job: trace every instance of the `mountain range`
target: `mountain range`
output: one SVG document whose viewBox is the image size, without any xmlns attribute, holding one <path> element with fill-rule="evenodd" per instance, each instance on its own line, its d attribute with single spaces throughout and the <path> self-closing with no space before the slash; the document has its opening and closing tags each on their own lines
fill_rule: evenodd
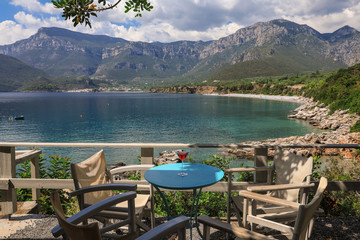
<svg viewBox="0 0 360 240">
<path fill-rule="evenodd" d="M 218 40 L 210 41 L 179 41 L 170 43 L 129 41 L 119 38 L 86 34 L 58 28 L 40 28 L 36 34 L 26 39 L 7 45 L 0 46 L 0 54 L 16 58 L 33 68 L 40 70 L 39 75 L 48 79 L 87 77 L 102 84 L 115 86 L 125 84 L 140 85 L 147 83 L 154 85 L 173 83 L 198 82 L 205 80 L 235 80 L 245 78 L 261 76 L 270 76 L 317 71 L 328 71 L 354 65 L 360 52 L 360 32 L 353 28 L 345 26 L 332 33 L 323 34 L 306 25 L 302 25 L 286 20 L 279 19 L 266 22 L 260 22 L 248 27 L 240 29 L 233 34 Z M 7 90 L 19 90 L 19 84 L 15 84 Z M 0 90 L 3 83 L 0 77 Z M 7 75 L 11 75 L 10 68 Z"/>
</svg>

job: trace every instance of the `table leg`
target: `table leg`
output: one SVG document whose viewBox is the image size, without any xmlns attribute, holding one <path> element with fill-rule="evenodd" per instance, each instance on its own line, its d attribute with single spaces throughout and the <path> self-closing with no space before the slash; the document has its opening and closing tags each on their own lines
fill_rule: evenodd
<svg viewBox="0 0 360 240">
<path fill-rule="evenodd" d="M 193 189 L 193 198 L 190 215 L 190 236 L 192 240 L 192 227 L 195 225 L 200 236 L 202 238 L 203 236 L 201 232 L 199 227 L 197 215 L 198 215 L 198 210 L 199 200 L 202 190 L 200 187 L 198 192 L 196 189 Z M 164 195 L 157 186 L 153 185 L 154 187 L 160 195 L 165 205 L 165 207 L 167 214 L 167 219 L 170 220 L 171 218 L 169 207 L 166 199 Z M 194 222 L 193 223 L 193 218 L 196 221 Z M 195 214 L 194 211 L 194 207 L 195 209 Z"/>
<path fill-rule="evenodd" d="M 171 218 L 169 209 L 166 198 L 165 197 L 158 187 L 154 185 L 153 185 L 154 187 L 160 195 L 163 200 L 164 204 L 165 204 L 165 208 L 167 213 L 167 219 L 170 220 Z"/>
<path fill-rule="evenodd" d="M 191 211 L 190 219 L 191 229 L 193 225 L 192 217 L 194 216 L 195 224 L 195 225 L 197 229 L 198 233 L 202 239 L 203 236 L 199 228 L 198 219 L 198 209 L 199 199 L 201 194 L 202 188 L 199 188 L 199 190 L 197 193 L 196 189 L 193 189 L 193 201 Z M 193 213 L 193 209 L 195 205 L 195 214 Z"/>
</svg>

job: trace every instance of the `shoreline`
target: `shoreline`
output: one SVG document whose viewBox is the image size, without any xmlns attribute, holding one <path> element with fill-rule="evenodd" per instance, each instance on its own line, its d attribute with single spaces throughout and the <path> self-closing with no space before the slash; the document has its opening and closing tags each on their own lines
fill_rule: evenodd
<svg viewBox="0 0 360 240">
<path fill-rule="evenodd" d="M 294 96 L 284 96 L 276 95 L 250 94 L 231 93 L 227 94 L 211 93 L 209 94 L 203 94 L 201 95 L 212 96 L 216 96 L 233 97 L 248 98 L 259 99 L 276 101 L 295 102 L 300 103 L 304 103 L 305 101 L 302 97 Z"/>
</svg>

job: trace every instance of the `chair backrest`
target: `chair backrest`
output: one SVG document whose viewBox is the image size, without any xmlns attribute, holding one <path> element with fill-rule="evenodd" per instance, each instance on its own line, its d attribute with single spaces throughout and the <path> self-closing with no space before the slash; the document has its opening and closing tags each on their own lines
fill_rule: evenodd
<svg viewBox="0 0 360 240">
<path fill-rule="evenodd" d="M 324 190 L 326 189 L 328 182 L 326 178 L 322 177 L 320 180 L 316 193 L 314 197 L 310 203 L 306 205 L 300 205 L 300 206 L 295 224 L 294 229 L 293 236 L 292 240 L 303 240 L 307 239 L 307 233 L 308 227 L 312 218 L 322 199 Z"/>
<path fill-rule="evenodd" d="M 104 184 L 108 183 L 112 181 L 107 170 L 104 152 L 105 151 L 101 150 L 89 158 L 79 163 L 71 163 L 71 172 L 75 187 L 76 190 L 84 187 L 97 185 Z M 84 196 L 84 204 L 90 205 L 110 197 L 113 195 L 111 191 L 99 191 L 95 192 L 87 193 Z"/>
<path fill-rule="evenodd" d="M 110 170 L 111 177 L 113 177 L 117 174 L 121 174 L 126 172 L 139 171 L 144 172 L 149 169 L 155 166 L 152 164 L 139 164 L 137 165 L 132 165 L 117 167 Z"/>
<path fill-rule="evenodd" d="M 305 178 L 307 183 L 309 183 L 313 167 L 313 157 L 308 157 L 298 156 L 288 150 L 279 147 L 275 149 L 274 158 L 274 162 L 276 175 L 276 179 L 275 184 L 298 184 L 304 182 Z M 294 189 L 290 190 L 275 191 L 272 196 L 284 199 L 289 201 L 298 202 L 299 193 L 299 189 Z"/>
<path fill-rule="evenodd" d="M 67 222 L 61 205 L 60 198 L 57 191 L 53 191 L 51 194 L 50 199 L 57 218 L 60 225 L 64 231 L 67 237 L 71 240 L 100 240 L 102 239 L 98 225 L 96 222 L 86 225 L 77 225 Z"/>
</svg>

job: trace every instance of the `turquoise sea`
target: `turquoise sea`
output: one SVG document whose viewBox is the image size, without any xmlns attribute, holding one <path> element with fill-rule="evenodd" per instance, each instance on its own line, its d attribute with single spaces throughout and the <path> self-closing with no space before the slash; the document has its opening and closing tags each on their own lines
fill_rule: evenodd
<svg viewBox="0 0 360 240">
<path fill-rule="evenodd" d="M 288 114 L 299 105 L 298 103 L 284 102 L 259 99 L 196 95 L 174 94 L 134 93 L 117 92 L 105 93 L 0 93 L 0 142 L 99 142 L 132 143 L 238 143 L 245 141 L 284 137 L 307 134 L 315 130 L 306 122 L 286 119 Z M 113 164 L 120 161 L 128 163 L 137 163 L 137 158 L 140 153 L 140 149 L 132 148 L 106 148 L 105 152 L 108 164 Z M 41 148 L 46 155 L 51 155 L 55 153 L 70 157 L 76 162 L 82 161 L 100 149 L 82 148 Z M 217 149 L 187 149 L 195 161 L 200 161 L 213 153 L 217 153 Z M 9 117 L 24 115 L 25 120 L 9 120 Z M 161 151 L 166 149 L 155 149 L 156 156 Z"/>
</svg>

